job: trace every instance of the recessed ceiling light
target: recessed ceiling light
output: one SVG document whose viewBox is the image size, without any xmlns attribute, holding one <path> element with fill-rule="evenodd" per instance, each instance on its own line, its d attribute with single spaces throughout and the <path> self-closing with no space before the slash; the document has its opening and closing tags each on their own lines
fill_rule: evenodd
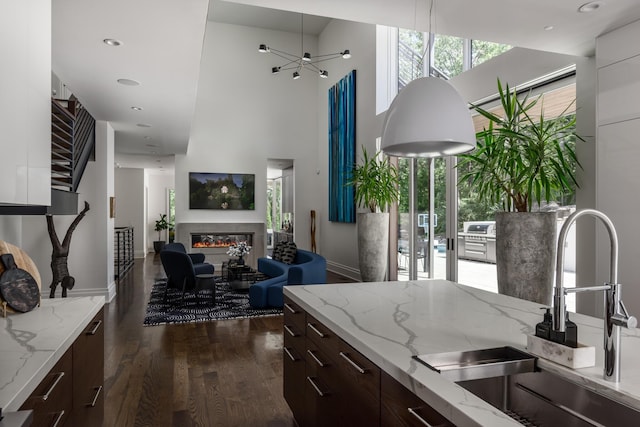
<svg viewBox="0 0 640 427">
<path fill-rule="evenodd" d="M 142 111 L 143 109 L 142 107 L 134 106 L 132 106 L 131 109 L 135 111 Z"/>
<path fill-rule="evenodd" d="M 551 25 L 548 25 L 544 27 L 545 32 L 546 31 L 550 31 L 554 29 L 555 28 Z"/>
<path fill-rule="evenodd" d="M 136 126 L 144 128 L 151 128 L 152 126 L 153 125 L 142 123 L 138 123 Z"/>
<path fill-rule="evenodd" d="M 583 13 L 588 13 L 593 12 L 597 10 L 606 3 L 602 1 L 591 1 L 593 2 L 589 2 L 582 5 L 578 8 L 578 12 Z"/>
<path fill-rule="evenodd" d="M 130 79 L 124 78 L 120 78 L 122 79 L 118 79 L 117 82 L 123 85 L 130 86 L 137 86 L 141 84 L 137 81 Z"/>
<path fill-rule="evenodd" d="M 146 144 L 147 147 L 157 147 L 157 145 L 153 144 Z"/>
<path fill-rule="evenodd" d="M 148 136 L 144 136 L 144 139 L 147 140 L 151 140 L 152 138 L 153 137 L 146 135 Z"/>
<path fill-rule="evenodd" d="M 159 159 L 157 159 L 156 162 L 158 162 L 158 163 L 162 161 Z"/>
<path fill-rule="evenodd" d="M 103 43 L 104 43 L 110 46 L 118 46 L 122 45 L 122 42 L 116 39 L 108 38 L 104 39 L 103 38 Z"/>
</svg>

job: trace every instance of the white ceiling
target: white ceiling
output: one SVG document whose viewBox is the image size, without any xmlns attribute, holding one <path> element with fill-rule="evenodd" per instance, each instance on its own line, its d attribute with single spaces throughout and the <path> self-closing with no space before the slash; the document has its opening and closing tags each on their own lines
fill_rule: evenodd
<svg viewBox="0 0 640 427">
<path fill-rule="evenodd" d="M 203 39 L 207 20 L 295 32 L 300 32 L 300 12 L 304 13 L 304 33 L 318 35 L 332 18 L 388 25 L 505 43 L 517 46 L 575 55 L 591 55 L 598 35 L 640 18 L 640 2 L 636 0 L 606 0 L 596 12 L 585 14 L 576 11 L 586 0 L 538 0 L 532 3 L 521 0 L 439 0 L 432 4 L 429 0 L 188 0 L 112 0 L 108 1 L 56 0 L 52 2 L 52 70 L 79 98 L 96 119 L 110 122 L 116 132 L 116 161 L 123 167 L 173 168 L 172 154 L 186 152 L 196 98 Z M 139 86 L 125 86 L 116 82 L 123 77 L 141 82 Z M 122 41 L 122 46 L 111 47 L 102 42 L 107 37 Z M 132 106 L 142 107 L 143 111 L 133 111 Z"/>
</svg>

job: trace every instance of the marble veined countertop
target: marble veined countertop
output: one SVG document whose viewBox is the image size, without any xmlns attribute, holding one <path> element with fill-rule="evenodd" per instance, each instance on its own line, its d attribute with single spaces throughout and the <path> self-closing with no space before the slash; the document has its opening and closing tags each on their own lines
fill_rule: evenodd
<svg viewBox="0 0 640 427">
<path fill-rule="evenodd" d="M 73 343 L 103 306 L 105 302 L 104 297 L 82 297 L 77 298 L 42 299 L 41 306 L 27 313 L 11 314 L 4 318 L 0 318 L 0 407 L 5 411 L 17 411 L 19 408 L 65 352 L 70 348 Z"/>
<path fill-rule="evenodd" d="M 474 395 L 413 359 L 414 355 L 507 346 L 526 349 L 526 335 L 534 332 L 535 324 L 542 320 L 541 305 L 527 301 L 492 293 L 443 280 L 418 281 L 290 286 L 283 288 L 285 294 L 355 348 L 458 426 L 479 426 L 496 427 L 521 425 Z M 572 313 L 570 319 L 577 324 L 579 343 L 596 347 L 596 367 L 573 370 L 539 358 L 539 366 L 640 410 L 640 364 L 637 360 L 640 353 L 640 329 L 622 329 L 621 383 L 616 384 L 603 380 L 603 320 Z"/>
</svg>

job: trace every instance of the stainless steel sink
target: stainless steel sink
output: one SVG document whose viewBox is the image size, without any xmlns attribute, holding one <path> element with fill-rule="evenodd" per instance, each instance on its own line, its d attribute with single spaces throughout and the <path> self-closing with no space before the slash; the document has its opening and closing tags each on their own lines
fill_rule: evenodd
<svg viewBox="0 0 640 427">
<path fill-rule="evenodd" d="M 640 412 L 625 405 L 587 389 L 583 386 L 568 381 L 555 374 L 544 371 L 458 382 L 456 383 L 526 426 L 560 426 L 565 427 L 610 426 L 614 427 L 639 426 Z"/>
<path fill-rule="evenodd" d="M 508 375 L 526 372 L 534 372 L 536 357 L 512 347 L 502 347 L 469 351 L 440 353 L 415 356 L 415 358 L 440 374 L 453 381 L 459 381 L 493 377 Z"/>
</svg>

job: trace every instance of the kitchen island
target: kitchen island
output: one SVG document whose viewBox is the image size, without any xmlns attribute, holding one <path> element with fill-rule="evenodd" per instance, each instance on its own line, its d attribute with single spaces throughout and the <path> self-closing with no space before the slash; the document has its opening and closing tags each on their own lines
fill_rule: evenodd
<svg viewBox="0 0 640 427">
<path fill-rule="evenodd" d="M 429 405 L 456 426 L 480 426 L 495 427 L 520 425 L 508 416 L 456 384 L 412 358 L 416 355 L 509 346 L 525 350 L 528 334 L 533 333 L 535 324 L 542 320 L 541 305 L 441 280 L 340 284 L 284 287 L 284 295 L 318 321 Z M 640 365 L 635 360 L 640 349 L 639 330 L 622 329 L 622 382 L 615 384 L 603 380 L 602 319 L 576 314 L 570 317 L 578 326 L 578 338 L 581 343 L 596 347 L 596 366 L 575 371 L 540 358 L 538 365 L 545 370 L 557 374 L 634 408 L 640 409 Z"/>
<path fill-rule="evenodd" d="M 29 312 L 12 314 L 0 319 L 0 406 L 3 411 L 16 411 L 20 409 L 35 409 L 36 421 L 42 409 L 48 410 L 45 404 L 56 401 L 59 394 L 62 401 L 58 426 L 62 425 L 66 419 L 73 417 L 77 421 L 66 425 L 102 425 L 102 420 L 104 336 L 102 324 L 102 311 L 105 301 L 104 297 L 82 297 L 77 298 L 43 299 L 40 306 Z M 82 422 L 86 408 L 93 409 L 94 414 L 91 423 Z M 41 387 L 46 390 L 40 399 L 33 397 L 33 393 L 39 396 Z"/>
</svg>

